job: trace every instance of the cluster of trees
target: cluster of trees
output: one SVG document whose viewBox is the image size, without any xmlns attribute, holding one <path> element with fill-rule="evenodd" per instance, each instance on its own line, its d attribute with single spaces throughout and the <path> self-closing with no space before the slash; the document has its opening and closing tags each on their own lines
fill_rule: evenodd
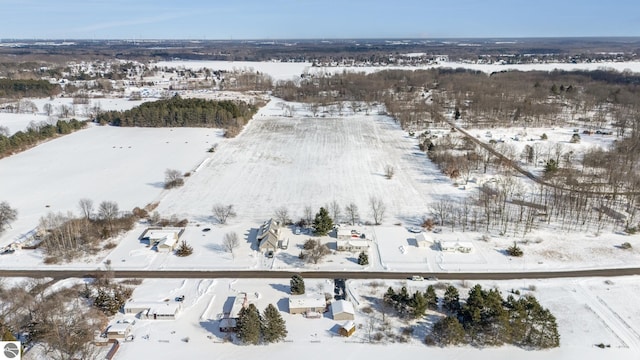
<svg viewBox="0 0 640 360">
<path fill-rule="evenodd" d="M 18 131 L 9 137 L 7 132 L 0 131 L 0 158 L 10 155 L 17 152 L 23 151 L 36 145 L 40 142 L 51 138 L 60 135 L 68 134 L 74 131 L 84 128 L 87 122 L 79 121 L 75 119 L 68 120 L 70 121 L 58 120 L 55 125 L 44 123 L 32 124 L 24 131 Z"/>
<path fill-rule="evenodd" d="M 326 255 L 330 254 L 330 250 L 326 244 L 322 244 L 319 239 L 308 239 L 303 245 L 303 249 L 299 255 L 299 258 L 313 264 L 318 264 Z"/>
<path fill-rule="evenodd" d="M 0 287 L 0 300 L 3 305 L 0 315 L 0 328 L 5 333 L 23 333 L 27 334 L 25 345 L 40 344 L 44 353 L 44 357 L 52 359 L 89 359 L 96 358 L 101 350 L 93 344 L 95 332 L 104 329 L 108 322 L 107 316 L 99 309 L 91 305 L 87 299 L 79 295 L 82 291 L 81 285 L 56 290 L 47 287 L 45 282 L 40 280 L 33 280 L 10 288 Z"/>
<path fill-rule="evenodd" d="M 111 270 L 109 266 L 104 273 L 99 273 L 92 283 L 85 283 L 84 287 L 80 293 L 80 296 L 89 300 L 92 305 L 107 316 L 111 316 L 117 313 L 131 296 L 133 289 L 130 287 L 113 281 Z"/>
<path fill-rule="evenodd" d="M 269 304 L 265 309 L 261 315 L 254 304 L 250 304 L 241 310 L 237 322 L 237 338 L 246 344 L 258 345 L 262 343 L 265 344 L 283 341 L 286 337 L 288 333 L 285 322 L 277 309 L 273 304 Z"/>
<path fill-rule="evenodd" d="M 511 293 L 505 300 L 497 289 L 486 291 L 480 285 L 476 285 L 469 292 L 468 298 L 462 304 L 459 300 L 458 290 L 451 286 L 447 288 L 443 302 L 443 308 L 449 315 L 435 323 L 432 332 L 426 338 L 426 343 L 443 346 L 470 343 L 477 346 L 497 346 L 507 343 L 530 349 L 539 349 L 550 348 L 559 346 L 560 337 L 558 332 L 556 320 L 549 310 L 542 307 L 534 297 L 530 295 L 520 296 L 516 299 Z"/>
<path fill-rule="evenodd" d="M 391 287 L 389 287 L 383 298 L 385 305 L 389 306 L 396 310 L 401 316 L 410 316 L 414 318 L 418 318 L 423 317 L 427 309 L 436 310 L 437 308 L 437 297 L 433 286 L 430 284 L 424 293 L 417 291 L 412 294 L 410 294 L 404 285 L 398 292 Z"/>
<path fill-rule="evenodd" d="M 61 87 L 57 84 L 53 84 L 45 80 L 29 80 L 7 79 L 0 79 L 0 98 L 5 98 L 44 97 L 55 96 L 61 92 Z"/>
<path fill-rule="evenodd" d="M 70 212 L 66 213 L 50 213 L 40 218 L 39 231 L 42 235 L 42 245 L 47 255 L 45 262 L 54 263 L 62 260 L 69 261 L 83 254 L 94 253 L 99 250 L 101 242 L 119 232 L 130 230 L 139 216 L 146 216 L 146 212 L 140 211 L 134 211 L 130 213 L 121 213 L 117 203 L 110 201 L 102 201 L 95 210 L 92 199 L 80 199 L 78 206 L 82 215 L 79 217 Z"/>
<path fill-rule="evenodd" d="M 228 100 L 218 101 L 199 99 L 185 99 L 175 96 L 170 99 L 144 103 L 132 109 L 124 111 L 113 111 L 105 112 L 97 116 L 97 121 L 103 124 L 109 124 L 117 126 L 160 127 L 213 127 L 227 129 L 239 129 L 257 112 L 257 107 L 242 101 L 232 101 Z"/>
</svg>

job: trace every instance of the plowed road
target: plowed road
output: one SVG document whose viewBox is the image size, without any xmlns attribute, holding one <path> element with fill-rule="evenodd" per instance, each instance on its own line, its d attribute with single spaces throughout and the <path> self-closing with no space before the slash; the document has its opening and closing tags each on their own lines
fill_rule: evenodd
<svg viewBox="0 0 640 360">
<path fill-rule="evenodd" d="M 437 273 L 408 272 L 328 271 L 303 271 L 299 272 L 289 271 L 235 271 L 179 270 L 161 271 L 139 270 L 117 270 L 109 272 L 116 278 L 234 278 L 288 278 L 297 273 L 306 278 L 335 278 L 358 279 L 407 279 L 414 275 L 419 275 L 425 278 L 434 277 L 440 280 L 496 280 L 529 279 L 567 278 L 586 277 L 606 277 L 636 275 L 640 275 L 640 268 L 620 268 L 618 269 L 571 270 L 540 272 L 477 272 L 469 273 L 459 272 Z M 47 269 L 45 270 L 0 270 L 0 277 L 52 278 L 57 279 L 92 277 L 105 272 L 98 270 L 63 270 Z"/>
</svg>

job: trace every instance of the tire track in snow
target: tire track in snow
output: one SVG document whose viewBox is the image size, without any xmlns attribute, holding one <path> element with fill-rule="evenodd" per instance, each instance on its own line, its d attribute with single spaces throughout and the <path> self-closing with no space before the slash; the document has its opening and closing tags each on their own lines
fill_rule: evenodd
<svg viewBox="0 0 640 360">
<path fill-rule="evenodd" d="M 587 306 L 598 316 L 603 323 L 621 342 L 625 346 L 633 350 L 637 350 L 640 349 L 640 337 L 637 332 L 630 327 L 616 312 L 601 299 L 594 294 L 581 282 L 577 284 L 577 289 L 585 301 Z"/>
</svg>

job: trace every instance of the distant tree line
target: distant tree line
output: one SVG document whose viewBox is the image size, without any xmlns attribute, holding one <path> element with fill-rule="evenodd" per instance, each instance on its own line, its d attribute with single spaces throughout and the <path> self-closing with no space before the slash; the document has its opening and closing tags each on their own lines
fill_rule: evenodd
<svg viewBox="0 0 640 360">
<path fill-rule="evenodd" d="M 126 111 L 109 111 L 98 116 L 96 120 L 102 124 L 109 124 L 117 126 L 162 127 L 212 127 L 226 129 L 230 131 L 237 131 L 258 111 L 256 106 L 240 101 L 232 101 L 228 100 L 218 101 L 199 99 L 184 99 L 176 95 L 170 99 L 144 103 L 137 107 Z"/>
<path fill-rule="evenodd" d="M 7 132 L 0 132 L 0 158 L 10 155 L 17 152 L 23 151 L 36 145 L 40 142 L 54 137 L 59 135 L 68 134 L 74 131 L 81 129 L 86 125 L 86 121 L 80 121 L 73 119 L 68 121 L 58 120 L 55 125 L 45 123 L 33 124 L 24 131 L 19 131 L 9 137 Z"/>
<path fill-rule="evenodd" d="M 0 98 L 11 98 L 34 97 L 46 97 L 56 95 L 61 92 L 61 87 L 57 84 L 53 84 L 45 80 L 24 80 L 0 79 Z"/>
</svg>

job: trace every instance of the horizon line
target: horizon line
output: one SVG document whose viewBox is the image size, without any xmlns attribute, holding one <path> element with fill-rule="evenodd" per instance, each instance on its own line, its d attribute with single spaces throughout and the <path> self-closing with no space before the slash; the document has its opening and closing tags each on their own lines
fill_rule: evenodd
<svg viewBox="0 0 640 360">
<path fill-rule="evenodd" d="M 226 38 L 153 38 L 149 37 L 110 38 L 75 38 L 71 37 L 67 38 L 56 38 L 36 37 L 24 38 L 0 37 L 0 42 L 9 41 L 27 41 L 31 42 L 36 41 L 342 41 L 365 40 L 392 40 L 396 41 L 411 40 L 468 40 L 519 39 L 525 40 L 546 39 L 636 39 L 640 40 L 640 35 L 587 35 L 583 36 L 505 36 L 487 36 L 483 37 L 479 36 L 459 37 L 320 37 L 298 38 Z"/>
</svg>

